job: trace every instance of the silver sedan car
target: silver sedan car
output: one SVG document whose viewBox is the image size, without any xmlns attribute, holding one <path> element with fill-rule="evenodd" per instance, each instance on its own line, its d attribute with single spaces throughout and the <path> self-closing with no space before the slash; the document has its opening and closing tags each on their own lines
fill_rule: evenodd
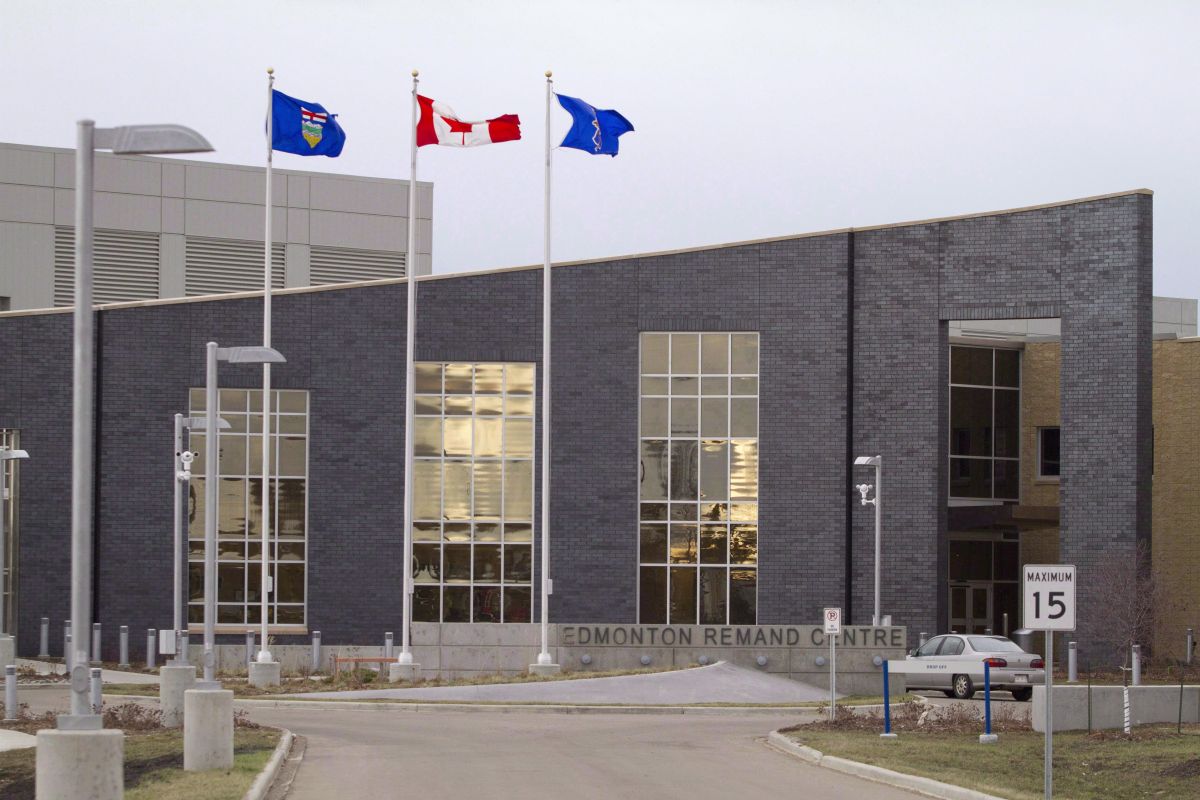
<svg viewBox="0 0 1200 800">
<path fill-rule="evenodd" d="M 931 638 L 922 646 L 911 651 L 905 661 L 915 669 L 906 670 L 907 687 L 911 689 L 940 690 L 950 697 L 969 700 L 984 681 L 984 661 L 988 663 L 992 690 L 1008 690 L 1016 701 L 1028 701 L 1032 696 L 1032 686 L 1044 681 L 1044 661 L 1039 655 L 1027 653 L 1006 637 L 989 635 L 949 634 Z"/>
</svg>

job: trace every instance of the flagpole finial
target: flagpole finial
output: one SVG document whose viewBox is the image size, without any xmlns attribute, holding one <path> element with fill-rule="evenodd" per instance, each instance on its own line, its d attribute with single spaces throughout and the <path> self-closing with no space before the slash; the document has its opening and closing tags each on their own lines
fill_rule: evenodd
<svg viewBox="0 0 1200 800">
<path fill-rule="evenodd" d="M 273 67 L 268 67 L 266 71 L 269 76 L 273 76 L 274 71 Z"/>
<path fill-rule="evenodd" d="M 413 78 L 417 78 L 419 75 L 419 70 L 415 69 L 413 69 L 411 74 Z"/>
<path fill-rule="evenodd" d="M 547 79 L 551 79 L 553 75 L 552 71 L 550 70 L 546 70 L 545 75 Z"/>
</svg>

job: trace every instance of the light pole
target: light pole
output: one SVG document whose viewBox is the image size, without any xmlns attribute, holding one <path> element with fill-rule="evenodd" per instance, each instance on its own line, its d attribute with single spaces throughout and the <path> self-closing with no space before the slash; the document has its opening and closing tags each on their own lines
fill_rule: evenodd
<svg viewBox="0 0 1200 800">
<path fill-rule="evenodd" d="M 880 599 L 881 543 L 881 485 L 882 455 L 878 455 L 871 457 L 857 457 L 854 462 L 854 466 L 873 466 L 875 471 L 874 496 L 871 500 L 867 497 L 872 488 L 872 484 L 860 484 L 855 487 L 860 492 L 862 505 L 874 505 L 875 513 L 874 566 L 874 605 L 872 625 L 877 626 L 881 624 Z"/>
<path fill-rule="evenodd" d="M 11 636 L 7 633 L 5 596 L 6 584 L 4 576 L 7 563 L 6 536 L 6 502 L 9 496 L 9 490 L 6 483 L 7 462 L 29 458 L 27 451 L 0 446 L 0 669 L 15 661 L 15 649 Z"/>
<path fill-rule="evenodd" d="M 206 429 L 207 418 L 174 414 L 174 503 L 173 507 L 174 535 L 173 629 L 176 637 L 176 662 L 179 656 L 180 638 L 186 624 L 184 617 L 184 532 L 183 518 L 186 512 L 183 505 L 184 489 L 188 486 L 192 476 L 190 468 L 194 455 L 184 447 L 184 430 L 201 431 Z M 223 419 L 218 419 L 217 426 L 219 430 L 230 429 L 230 423 Z"/>
<path fill-rule="evenodd" d="M 37 738 L 36 795 L 47 797 L 90 797 L 99 800 L 115 800 L 123 795 L 123 735 L 120 730 L 103 731 L 101 716 L 93 711 L 89 698 L 88 632 L 92 619 L 91 594 L 93 531 L 93 411 L 94 321 L 93 317 L 94 225 L 94 160 L 97 147 L 118 154 L 161 154 L 207 152 L 213 149 L 203 136 L 189 128 L 177 125 L 140 125 L 97 129 L 92 119 L 77 122 L 75 193 L 75 283 L 72 436 L 71 552 L 71 612 L 73 651 L 70 658 L 70 713 L 57 716 L 57 730 L 40 730 Z M 89 769 L 78 769 L 80 763 L 88 763 Z"/>
<path fill-rule="evenodd" d="M 268 347 L 252 346 L 221 348 L 215 341 L 206 344 L 206 413 L 204 426 L 206 434 L 205 469 L 205 536 L 204 559 L 204 648 L 203 665 L 205 682 L 213 682 L 215 677 L 215 629 L 217 576 L 216 565 L 216 550 L 218 495 L 217 477 L 219 456 L 217 411 L 218 401 L 218 362 L 249 364 L 285 363 L 286 359 L 278 351 Z M 259 589 L 265 594 L 268 588 L 265 583 Z M 264 495 L 271 487 L 263 485 Z M 263 408 L 269 410 L 269 404 Z"/>
<path fill-rule="evenodd" d="M 94 321 L 93 317 L 94 225 L 94 171 L 95 149 L 108 150 L 116 154 L 162 154 L 208 152 L 213 149 L 203 136 L 189 128 L 177 125 L 139 125 L 97 129 L 92 119 L 77 122 L 75 194 L 75 281 L 73 415 L 71 603 L 73 654 L 72 662 L 70 715 L 59 716 L 57 722 L 59 730 L 97 730 L 101 728 L 101 717 L 92 711 L 89 694 L 88 647 L 92 617 L 91 593 L 93 530 L 93 411 Z"/>
</svg>

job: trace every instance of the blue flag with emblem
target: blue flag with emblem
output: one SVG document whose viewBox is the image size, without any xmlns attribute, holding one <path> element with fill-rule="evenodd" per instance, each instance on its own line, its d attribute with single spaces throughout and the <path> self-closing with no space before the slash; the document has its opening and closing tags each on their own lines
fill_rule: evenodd
<svg viewBox="0 0 1200 800">
<path fill-rule="evenodd" d="M 341 153 L 346 137 L 334 114 L 329 113 L 321 104 L 297 99 L 273 89 L 272 104 L 272 149 L 304 156 L 322 156 L 336 157 Z"/>
<path fill-rule="evenodd" d="M 560 104 L 573 117 L 572 126 L 561 143 L 562 147 L 579 149 L 592 154 L 606 154 L 615 157 L 618 153 L 620 136 L 635 129 L 625 117 L 615 110 L 597 109 L 579 98 L 556 94 Z"/>
</svg>

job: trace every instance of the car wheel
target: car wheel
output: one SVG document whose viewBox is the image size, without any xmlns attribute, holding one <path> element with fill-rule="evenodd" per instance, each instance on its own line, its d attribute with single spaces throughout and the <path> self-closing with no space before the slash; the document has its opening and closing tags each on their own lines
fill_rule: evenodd
<svg viewBox="0 0 1200 800">
<path fill-rule="evenodd" d="M 1025 687 L 1011 690 L 1012 698 L 1019 702 L 1026 702 L 1031 699 L 1033 692 L 1032 687 Z"/>
<path fill-rule="evenodd" d="M 958 699 L 963 700 L 971 699 L 975 692 L 974 686 L 969 675 L 961 674 L 953 676 L 953 696 Z"/>
</svg>

